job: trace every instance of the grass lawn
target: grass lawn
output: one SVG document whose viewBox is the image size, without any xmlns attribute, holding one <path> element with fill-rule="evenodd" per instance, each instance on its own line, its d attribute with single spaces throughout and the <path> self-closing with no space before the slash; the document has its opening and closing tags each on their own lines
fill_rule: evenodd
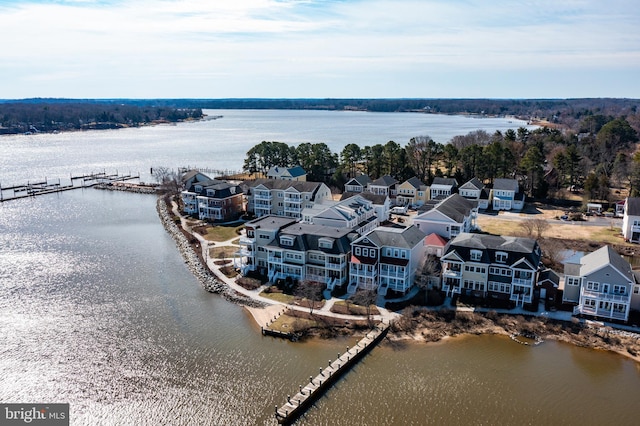
<svg viewBox="0 0 640 426">
<path fill-rule="evenodd" d="M 335 302 L 331 309 L 331 312 L 351 315 L 367 316 L 367 311 L 366 307 L 362 306 L 356 305 L 350 302 L 348 304 L 345 300 L 341 300 Z M 370 315 L 378 315 L 379 311 L 375 305 L 371 305 L 370 310 Z"/>
<path fill-rule="evenodd" d="M 318 327 L 319 323 L 313 320 L 304 318 L 299 318 L 287 315 L 282 315 L 268 327 L 271 329 L 287 333 L 288 332 L 295 332 L 305 328 Z"/>
<path fill-rule="evenodd" d="M 225 246 L 215 247 L 215 246 L 209 249 L 209 254 L 210 258 L 214 259 L 227 258 L 232 258 L 234 254 L 238 249 L 237 247 Z"/>
<path fill-rule="evenodd" d="M 194 229 L 199 233 L 204 236 L 204 238 L 210 241 L 216 242 L 220 242 L 229 240 L 238 237 L 238 233 L 240 229 L 242 229 L 244 225 L 234 226 L 212 225 L 205 225 L 205 226 Z"/>
<path fill-rule="evenodd" d="M 283 293 L 268 293 L 264 291 L 260 293 L 260 296 L 274 300 L 280 302 L 288 304 L 292 303 L 294 301 L 295 297 L 291 295 L 287 295 Z"/>
</svg>

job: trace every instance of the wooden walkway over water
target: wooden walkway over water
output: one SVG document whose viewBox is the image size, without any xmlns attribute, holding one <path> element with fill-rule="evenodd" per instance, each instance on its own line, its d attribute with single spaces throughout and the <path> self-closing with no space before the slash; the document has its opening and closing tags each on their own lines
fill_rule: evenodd
<svg viewBox="0 0 640 426">
<path fill-rule="evenodd" d="M 0 202 L 9 201 L 35 196 L 61 192 L 76 189 L 94 186 L 94 185 L 139 179 L 139 174 L 135 175 L 129 174 L 125 175 L 113 174 L 108 174 L 104 172 L 75 175 L 70 175 L 69 178 L 62 179 L 58 178 L 51 180 L 45 178 L 41 181 L 29 182 L 25 184 L 15 185 L 4 187 L 0 184 Z"/>
<path fill-rule="evenodd" d="M 336 360 L 330 361 L 326 368 L 319 367 L 319 373 L 315 378 L 310 375 L 308 384 L 303 385 L 299 385 L 299 392 L 293 396 L 287 394 L 287 402 L 280 407 L 275 406 L 275 417 L 279 424 L 291 424 L 298 418 L 344 374 L 348 370 L 359 361 L 379 342 L 383 339 L 389 328 L 390 324 L 379 323 L 374 330 L 369 331 L 353 348 L 347 348 L 346 352 L 338 356 Z"/>
</svg>

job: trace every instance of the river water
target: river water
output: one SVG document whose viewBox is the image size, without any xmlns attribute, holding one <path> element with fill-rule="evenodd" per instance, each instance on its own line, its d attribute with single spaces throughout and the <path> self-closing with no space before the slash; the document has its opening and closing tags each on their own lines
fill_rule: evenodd
<svg viewBox="0 0 640 426">
<path fill-rule="evenodd" d="M 72 425 L 121 424 L 219 425 L 273 424 L 274 406 L 282 403 L 323 366 L 356 340 L 350 339 L 294 343 L 261 336 L 259 329 L 243 309 L 202 290 L 189 271 L 157 218 L 154 196 L 81 189 L 63 193 L 0 203 L 0 402 L 70 402 Z M 636 424 L 640 374 L 636 364 L 620 356 L 551 342 L 529 348 L 500 337 L 475 336 L 434 344 L 385 344 L 377 348 L 302 418 L 300 424 L 318 425 L 491 424 Z M 191 127 L 220 126 L 233 110 L 222 119 L 208 122 L 109 132 L 93 132 L 59 135 L 18 136 L 1 139 L 0 183 L 86 170 L 138 165 L 143 171 L 156 164 L 175 166 L 205 162 L 202 146 L 187 156 L 180 132 L 201 132 L 201 138 L 227 141 L 213 127 L 206 132 Z M 381 130 L 386 118 L 398 120 L 393 114 L 375 116 Z M 286 120 L 286 112 L 274 112 L 273 122 Z M 287 125 L 296 129 L 301 123 L 297 112 L 291 112 L 296 121 Z M 272 124 L 282 136 L 288 134 L 283 125 Z M 310 123 L 324 121 L 312 111 Z M 207 166 L 219 167 L 215 156 Z M 402 120 L 422 120 L 416 114 Z M 255 112 L 266 120 L 267 111 Z M 251 112 L 243 111 L 238 114 L 251 117 Z M 236 155 L 228 144 L 229 157 Z"/>
</svg>

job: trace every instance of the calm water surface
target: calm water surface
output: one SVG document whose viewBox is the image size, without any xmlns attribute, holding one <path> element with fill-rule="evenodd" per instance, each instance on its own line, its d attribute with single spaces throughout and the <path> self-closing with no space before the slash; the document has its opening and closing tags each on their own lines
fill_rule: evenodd
<svg viewBox="0 0 640 426">
<path fill-rule="evenodd" d="M 220 425 L 273 424 L 273 409 L 331 359 L 354 339 L 292 343 L 263 337 L 244 310 L 200 289 L 157 219 L 154 197 L 86 189 L 0 204 L 0 402 L 70 402 L 72 424 L 157 425 Z M 451 340 L 442 344 L 388 344 L 377 348 L 309 411 L 299 424 L 319 425 L 492 424 L 637 424 L 636 408 L 640 391 L 640 373 L 636 364 L 619 356 L 548 342 L 531 349 L 502 338 L 485 336 Z M 146 168 L 167 159 L 175 163 L 200 164 L 202 146 L 190 157 L 183 142 L 192 131 L 215 140 L 218 132 L 198 130 L 214 122 L 100 133 L 24 136 L 0 139 L 0 182 L 54 175 L 58 171 L 127 165 L 127 159 Z M 95 149 L 89 151 L 87 139 L 94 137 Z M 136 138 L 147 133 L 161 136 Z"/>
</svg>

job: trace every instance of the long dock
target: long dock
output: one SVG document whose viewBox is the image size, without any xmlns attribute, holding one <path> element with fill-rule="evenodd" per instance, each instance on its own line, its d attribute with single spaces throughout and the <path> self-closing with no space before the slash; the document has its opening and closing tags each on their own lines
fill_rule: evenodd
<svg viewBox="0 0 640 426">
<path fill-rule="evenodd" d="M 0 186 L 0 202 L 8 201 L 48 194 L 61 192 L 76 189 L 90 187 L 101 184 L 126 181 L 128 180 L 139 179 L 139 174 L 135 175 L 130 174 L 124 175 L 119 175 L 116 170 L 116 174 L 108 174 L 104 172 L 75 175 L 71 175 L 63 181 L 59 178 L 51 180 L 45 179 L 41 181 L 33 182 L 5 187 Z"/>
<path fill-rule="evenodd" d="M 389 328 L 390 324 L 379 323 L 376 328 L 370 331 L 352 348 L 348 348 L 343 354 L 339 354 L 338 358 L 333 361 L 330 360 L 328 366 L 324 368 L 320 367 L 318 375 L 314 377 L 310 376 L 307 384 L 299 386 L 299 391 L 293 396 L 287 394 L 287 402 L 280 407 L 275 406 L 275 417 L 278 423 L 288 425 L 292 423 L 298 418 L 321 396 L 347 371 L 358 362 L 378 343 L 383 339 Z"/>
</svg>

